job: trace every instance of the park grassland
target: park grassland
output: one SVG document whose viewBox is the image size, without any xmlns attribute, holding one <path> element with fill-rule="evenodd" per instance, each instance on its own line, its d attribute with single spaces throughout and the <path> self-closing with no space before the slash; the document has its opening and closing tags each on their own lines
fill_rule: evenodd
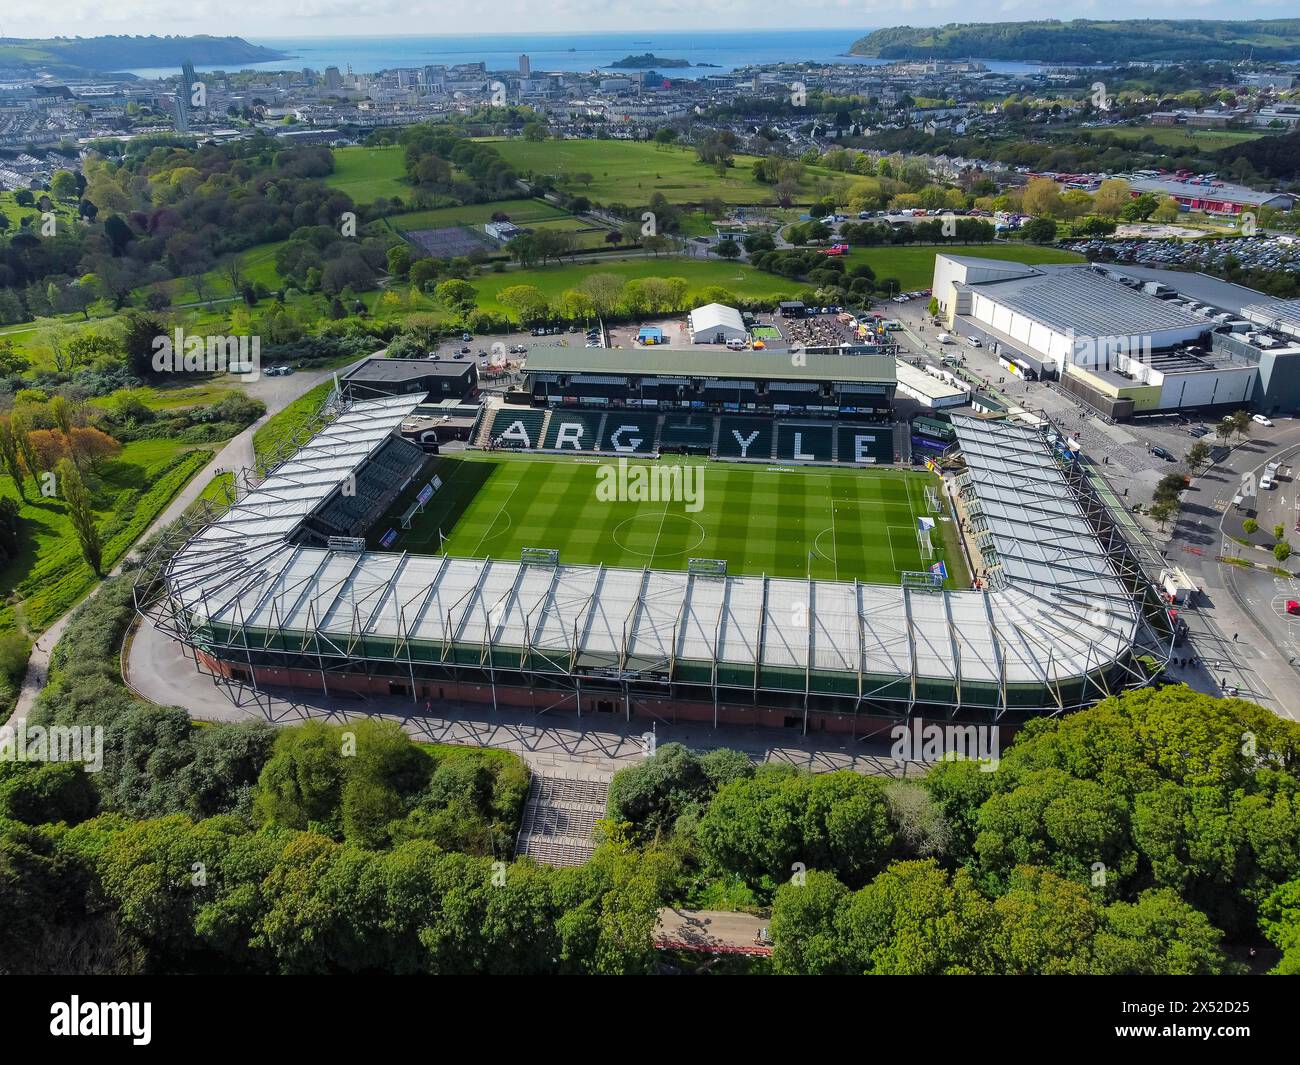
<svg viewBox="0 0 1300 1065">
<path fill-rule="evenodd" d="M 407 493 L 371 531 L 372 545 L 391 527 L 400 533 L 391 550 L 518 561 L 525 546 L 558 549 L 561 563 L 685 571 L 689 558 L 726 559 L 730 575 L 757 575 L 898 584 L 903 571 L 921 571 L 940 558 L 948 565 L 950 587 L 967 587 L 966 569 L 955 539 L 933 533 L 934 559 L 923 559 L 917 540 L 917 517 L 928 514 L 924 487 L 938 483 L 932 475 L 911 470 L 785 467 L 672 459 L 626 461 L 629 469 L 644 466 L 649 474 L 678 464 L 699 476 L 697 501 L 610 501 L 597 496 L 600 463 L 526 456 L 474 455 L 440 460 L 437 472 L 444 485 L 409 530 L 401 530 L 399 520 L 416 490 Z"/>
<path fill-rule="evenodd" d="M 326 179 L 326 183 L 345 192 L 358 204 L 372 204 L 376 199 L 398 197 L 404 199 L 410 195 L 412 188 L 405 180 L 405 150 L 399 146 L 359 147 L 332 148 L 335 164 L 335 171 Z"/>
<path fill-rule="evenodd" d="M 42 497 L 37 484 L 28 477 L 25 486 L 26 500 L 20 499 L 11 478 L 0 479 L 0 494 L 20 503 L 19 552 L 0 567 L 0 589 L 5 597 L 0 609 L 0 632 L 23 626 L 32 634 L 45 630 L 90 591 L 97 579 L 84 560 L 65 505 L 60 499 Z M 212 458 L 209 449 L 194 449 L 173 440 L 150 439 L 126 443 L 117 457 L 103 462 L 87 480 L 93 492 L 95 514 L 103 545 L 103 567 L 106 572 L 115 566 L 181 489 Z"/>
<path fill-rule="evenodd" d="M 773 202 L 773 187 L 754 180 L 752 169 L 759 156 L 735 155 L 732 166 L 720 176 L 712 165 L 699 162 L 694 149 L 675 145 L 664 147 L 651 142 L 616 140 L 493 140 L 494 147 L 518 172 L 552 176 L 566 192 L 583 195 L 603 204 L 645 205 L 656 192 L 662 194 L 671 204 L 696 203 L 715 198 L 732 205 L 750 205 Z M 807 203 L 816 197 L 818 180 L 845 182 L 850 191 L 861 186 L 875 192 L 879 187 L 874 178 L 834 171 L 818 167 L 805 167 L 802 190 Z M 591 183 L 574 181 L 578 174 L 590 174 Z"/>
<path fill-rule="evenodd" d="M 503 289 L 515 285 L 534 285 L 550 300 L 557 301 L 565 290 L 578 287 L 585 278 L 593 274 L 612 274 L 626 281 L 646 277 L 683 277 L 695 294 L 710 286 L 721 286 L 737 297 L 759 300 L 775 300 L 806 286 L 744 265 L 717 260 L 700 260 L 664 257 L 611 260 L 548 266 L 483 275 L 470 281 L 478 295 L 480 309 L 506 314 L 506 308 L 497 301 L 497 296 Z"/>
</svg>

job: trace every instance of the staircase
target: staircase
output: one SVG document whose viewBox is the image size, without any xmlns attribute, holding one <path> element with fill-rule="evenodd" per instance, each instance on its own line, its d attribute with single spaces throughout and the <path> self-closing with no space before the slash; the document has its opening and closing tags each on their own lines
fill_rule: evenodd
<svg viewBox="0 0 1300 1065">
<path fill-rule="evenodd" d="M 595 849 L 594 832 L 597 821 L 604 818 L 609 787 L 609 777 L 585 778 L 562 775 L 544 775 L 534 770 L 527 801 L 516 845 L 516 855 L 528 855 L 540 863 L 557 866 L 583 865 Z"/>
</svg>

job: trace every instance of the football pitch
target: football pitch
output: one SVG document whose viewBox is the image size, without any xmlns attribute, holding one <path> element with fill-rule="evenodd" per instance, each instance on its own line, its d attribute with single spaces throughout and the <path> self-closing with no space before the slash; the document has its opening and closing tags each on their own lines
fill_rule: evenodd
<svg viewBox="0 0 1300 1065">
<path fill-rule="evenodd" d="M 685 570 L 691 558 L 725 559 L 729 575 L 760 575 L 898 584 L 904 571 L 922 571 L 943 560 L 949 575 L 946 587 L 968 588 L 969 577 L 950 515 L 933 513 L 925 488 L 940 489 L 935 475 L 910 470 L 811 468 L 666 460 L 656 462 L 487 455 L 441 459 L 434 471 L 444 484 L 405 531 L 398 520 L 413 501 L 419 485 L 413 486 L 369 532 L 373 548 L 390 528 L 398 534 L 387 550 L 519 561 L 524 548 L 557 549 L 561 565 L 604 564 L 611 567 Z M 918 518 L 933 518 L 932 554 L 926 554 L 918 537 Z"/>
</svg>

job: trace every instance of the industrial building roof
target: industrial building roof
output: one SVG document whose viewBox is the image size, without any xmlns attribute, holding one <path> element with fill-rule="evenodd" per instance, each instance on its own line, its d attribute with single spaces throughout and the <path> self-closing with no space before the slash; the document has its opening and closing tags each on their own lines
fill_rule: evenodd
<svg viewBox="0 0 1300 1065">
<path fill-rule="evenodd" d="M 1300 336 L 1300 299 L 1284 300 L 1266 300 L 1245 306 L 1241 310 L 1242 316 L 1257 324 L 1278 329 L 1295 336 Z"/>
<path fill-rule="evenodd" d="M 1177 197 L 1205 199 L 1261 206 L 1282 198 L 1294 202 L 1295 197 L 1290 194 L 1254 190 L 1241 185 L 1227 184 L 1200 184 L 1172 179 L 1150 178 L 1135 178 L 1130 181 L 1130 187 L 1136 191 L 1158 193 Z"/>
<path fill-rule="evenodd" d="M 931 682 L 953 687 L 960 702 L 963 683 L 998 691 L 1004 703 L 1008 686 L 1032 686 L 1048 710 L 1059 685 L 1104 668 L 1130 651 L 1141 624 L 1139 613 L 1086 519 L 1043 435 L 1026 427 L 962 417 L 952 419 L 982 516 L 996 544 L 1004 574 L 987 589 L 936 592 L 886 585 L 746 576 L 715 578 L 680 573 L 391 553 L 333 551 L 297 545 L 290 538 L 303 517 L 378 446 L 414 405 L 409 397 L 355 403 L 220 518 L 192 538 L 170 563 L 165 577 L 173 617 L 185 618 L 194 643 L 288 648 L 337 660 L 374 653 L 369 647 L 424 647 L 420 657 L 459 661 L 453 648 L 471 648 L 483 663 L 502 647 L 548 662 L 556 672 L 667 676 L 681 663 L 697 663 L 715 678 L 719 669 L 750 670 L 762 686 L 801 691 L 811 675 L 853 677 L 860 698 L 917 698 L 918 685 Z"/>
<path fill-rule="evenodd" d="M 1033 320 L 1063 332 L 1071 330 L 1079 337 L 1099 337 L 1143 335 L 1161 330 L 1194 327 L 1209 329 L 1206 322 L 1187 311 L 1106 277 L 1085 266 L 1063 266 L 1050 271 L 1040 270 L 1028 277 L 991 281 L 970 286 L 972 291 L 990 298 Z"/>
<path fill-rule="evenodd" d="M 891 356 L 817 354 L 789 351 L 712 351 L 703 356 L 697 348 L 679 349 L 660 347 L 631 351 L 623 349 L 550 347 L 530 349 L 525 368 L 527 372 L 619 374 L 628 375 L 670 375 L 717 378 L 836 381 L 893 384 L 896 379 L 894 360 Z"/>
</svg>

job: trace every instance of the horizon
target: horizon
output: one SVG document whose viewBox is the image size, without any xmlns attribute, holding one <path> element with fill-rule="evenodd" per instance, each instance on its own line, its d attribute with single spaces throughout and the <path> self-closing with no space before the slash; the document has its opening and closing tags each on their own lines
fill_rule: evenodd
<svg viewBox="0 0 1300 1065">
<path fill-rule="evenodd" d="M 652 0 L 634 5 L 626 0 L 607 5 L 590 0 L 560 0 L 544 6 L 522 0 L 508 0 L 494 9 L 495 21 L 517 27 L 506 33 L 494 32 L 490 36 L 559 36 L 578 33 L 700 33 L 809 30 L 861 35 L 873 29 L 1036 21 L 1070 21 L 1075 18 L 1125 22 L 1152 19 L 1215 21 L 1267 20 L 1287 17 L 1281 0 L 1254 0 L 1230 4 L 1224 0 L 1194 0 L 1190 3 L 1152 2 L 1135 4 L 1112 0 L 1085 0 L 1074 13 L 1038 13 L 1040 5 L 1013 0 L 975 0 L 974 4 L 947 0 L 903 0 L 903 4 L 865 0 L 854 13 L 856 21 L 846 22 L 846 0 L 815 0 L 792 25 L 787 7 L 772 0 L 724 0 L 703 11 L 680 0 Z M 0 18 L 0 38 L 19 40 L 113 36 L 211 36 L 293 40 L 350 37 L 367 40 L 388 37 L 477 37 L 486 35 L 473 27 L 482 14 L 467 10 L 448 15 L 433 0 L 373 0 L 364 16 L 342 0 L 297 0 L 293 3 L 200 0 L 179 16 L 167 0 L 123 0 L 108 14 L 82 0 L 51 0 L 39 9 L 23 12 L 23 35 L 14 35 Z M 438 20 L 439 29 L 412 31 L 412 20 Z M 150 33 L 139 34 L 141 24 L 149 26 Z"/>
</svg>

